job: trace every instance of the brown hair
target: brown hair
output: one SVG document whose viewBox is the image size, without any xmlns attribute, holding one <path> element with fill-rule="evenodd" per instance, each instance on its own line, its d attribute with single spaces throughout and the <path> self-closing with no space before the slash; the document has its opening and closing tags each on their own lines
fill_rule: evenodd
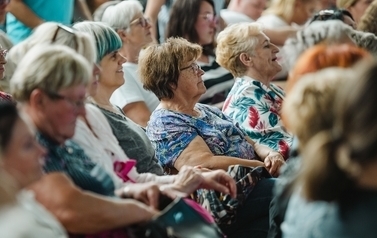
<svg viewBox="0 0 377 238">
<path fill-rule="evenodd" d="M 165 98 L 170 99 L 174 97 L 173 89 L 177 86 L 177 84 L 180 72 L 180 68 L 184 67 L 186 63 L 197 60 L 200 56 L 202 52 L 202 48 L 200 45 L 191 43 L 182 38 L 168 38 L 165 43 L 158 45 L 153 45 L 145 49 L 142 53 L 139 59 L 139 73 L 145 89 L 153 92 L 160 100 Z"/>
</svg>

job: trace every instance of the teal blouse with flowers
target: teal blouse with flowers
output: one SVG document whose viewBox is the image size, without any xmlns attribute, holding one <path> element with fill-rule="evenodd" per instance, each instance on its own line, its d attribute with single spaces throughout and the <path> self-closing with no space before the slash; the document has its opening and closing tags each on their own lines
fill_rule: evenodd
<svg viewBox="0 0 377 238">
<path fill-rule="evenodd" d="M 41 134 L 37 133 L 37 138 L 40 144 L 48 150 L 46 157 L 45 163 L 43 168 L 46 173 L 53 172 L 62 172 L 69 176 L 77 186 L 84 190 L 107 196 L 114 196 L 114 191 L 115 187 L 111 178 L 102 167 L 93 163 L 80 147 L 80 146 L 72 141 L 68 140 L 62 145 L 56 143 Z"/>
<path fill-rule="evenodd" d="M 289 150 L 292 145 L 293 137 L 285 129 L 281 121 L 280 112 L 284 96 L 284 91 L 280 88 L 271 83 L 269 88 L 260 82 L 251 78 L 245 76 L 241 78 L 237 78 L 233 87 L 228 95 L 223 107 L 223 112 L 238 123 L 243 130 L 247 133 L 247 135 L 257 143 L 265 145 L 276 151 L 280 152 L 286 160 L 289 154 Z"/>
<path fill-rule="evenodd" d="M 147 135 L 151 141 L 156 151 L 156 155 L 161 165 L 165 167 L 173 167 L 176 160 L 182 152 L 191 142 L 195 137 L 200 136 L 205 142 L 214 155 L 218 155 L 231 156 L 250 160 L 255 158 L 254 149 L 250 143 L 246 140 L 244 132 L 236 125 L 234 124 L 233 120 L 223 114 L 219 109 L 203 104 L 198 104 L 194 107 L 200 114 L 199 118 L 165 109 L 156 109 L 152 114 L 147 127 Z"/>
</svg>

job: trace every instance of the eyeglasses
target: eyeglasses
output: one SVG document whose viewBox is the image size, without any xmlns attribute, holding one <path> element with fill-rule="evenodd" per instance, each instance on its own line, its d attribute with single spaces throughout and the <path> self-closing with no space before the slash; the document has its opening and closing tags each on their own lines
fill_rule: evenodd
<svg viewBox="0 0 377 238">
<path fill-rule="evenodd" d="M 217 16 L 213 14 L 209 13 L 204 13 L 206 14 L 201 14 L 199 15 L 204 17 L 202 18 L 206 20 L 210 23 L 218 24 L 219 20 Z"/>
<path fill-rule="evenodd" d="M 79 109 L 84 107 L 85 105 L 85 99 L 77 100 L 73 100 L 65 96 L 61 95 L 57 93 L 45 91 L 46 94 L 50 99 L 55 100 L 64 100 L 70 104 L 76 109 Z"/>
<path fill-rule="evenodd" d="M 2 58 L 6 58 L 8 51 L 9 50 L 4 49 L 0 49 L 0 55 Z"/>
<path fill-rule="evenodd" d="M 130 26 L 135 24 L 139 24 L 144 28 L 148 26 L 149 24 L 150 26 L 150 20 L 149 18 L 145 18 L 144 16 L 142 17 L 141 17 L 137 19 L 133 20 L 135 21 L 130 22 Z"/>
<path fill-rule="evenodd" d="M 71 28 L 62 24 L 57 24 L 57 28 L 54 34 L 51 42 L 54 43 L 56 40 L 58 33 L 60 29 L 73 35 L 75 42 L 75 50 L 77 50 L 77 45 L 78 47 L 76 36 L 74 31 L 75 30 Z"/>
<path fill-rule="evenodd" d="M 195 73 L 197 74 L 201 69 L 201 67 L 196 63 L 192 63 L 191 65 L 183 68 L 180 68 L 180 71 L 186 70 L 187 69 L 192 68 Z"/>
</svg>

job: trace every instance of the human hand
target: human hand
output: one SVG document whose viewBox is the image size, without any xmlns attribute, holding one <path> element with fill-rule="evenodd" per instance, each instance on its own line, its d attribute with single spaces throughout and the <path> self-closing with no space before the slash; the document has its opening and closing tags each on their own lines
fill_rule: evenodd
<svg viewBox="0 0 377 238">
<path fill-rule="evenodd" d="M 189 166 L 183 166 L 180 170 L 178 174 L 176 176 L 173 184 L 162 186 L 162 187 L 165 193 L 165 191 L 173 192 L 175 191 L 177 196 L 181 196 L 184 197 L 189 195 L 197 189 L 203 181 L 204 179 L 200 170 Z M 170 194 L 166 194 L 173 198 L 171 192 Z"/>
<path fill-rule="evenodd" d="M 279 176 L 280 172 L 280 167 L 285 164 L 285 161 L 283 157 L 280 153 L 276 152 L 270 152 L 264 160 L 264 162 L 265 166 L 271 175 L 275 177 Z"/>
<path fill-rule="evenodd" d="M 236 183 L 234 179 L 224 171 L 222 170 L 213 170 L 215 171 L 205 172 L 201 175 L 205 178 L 203 183 L 201 185 L 202 188 L 213 189 L 220 192 L 225 194 L 229 194 L 234 198 L 236 197 L 237 193 Z"/>
<path fill-rule="evenodd" d="M 121 197 L 132 198 L 144 203 L 145 204 L 153 208 L 157 209 L 158 207 L 158 199 L 160 195 L 160 191 L 158 186 L 156 183 L 150 182 L 148 183 L 142 183 L 130 184 L 125 187 L 124 187 L 122 192 Z"/>
</svg>

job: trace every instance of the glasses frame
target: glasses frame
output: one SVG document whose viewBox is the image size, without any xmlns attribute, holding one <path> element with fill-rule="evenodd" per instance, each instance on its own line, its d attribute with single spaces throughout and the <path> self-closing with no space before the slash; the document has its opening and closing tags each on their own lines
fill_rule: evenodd
<svg viewBox="0 0 377 238">
<path fill-rule="evenodd" d="M 0 48 L 0 57 L 5 58 L 6 58 L 7 54 L 8 54 L 8 50 L 6 49 L 4 49 Z"/>
<path fill-rule="evenodd" d="M 203 17 L 203 19 L 204 19 L 210 23 L 213 23 L 217 25 L 219 22 L 219 18 L 216 14 L 206 13 L 202 13 L 204 14 L 200 14 L 198 15 Z"/>
<path fill-rule="evenodd" d="M 132 25 L 139 24 L 144 28 L 151 24 L 150 21 L 151 20 L 147 17 L 143 16 L 141 17 L 140 17 L 130 22 L 130 26 Z"/>
<path fill-rule="evenodd" d="M 193 63 L 189 66 L 178 69 L 181 71 L 188 70 L 186 69 L 192 68 L 194 72 L 195 74 L 196 72 L 196 74 L 200 72 L 200 70 L 202 70 L 200 66 L 201 65 L 199 65 L 195 62 Z"/>
<path fill-rule="evenodd" d="M 85 99 L 81 100 L 73 100 L 65 96 L 61 95 L 60 94 L 49 91 L 44 91 L 45 94 L 52 100 L 63 100 L 67 102 L 73 106 L 76 109 L 84 108 L 86 103 L 86 101 Z"/>
</svg>

